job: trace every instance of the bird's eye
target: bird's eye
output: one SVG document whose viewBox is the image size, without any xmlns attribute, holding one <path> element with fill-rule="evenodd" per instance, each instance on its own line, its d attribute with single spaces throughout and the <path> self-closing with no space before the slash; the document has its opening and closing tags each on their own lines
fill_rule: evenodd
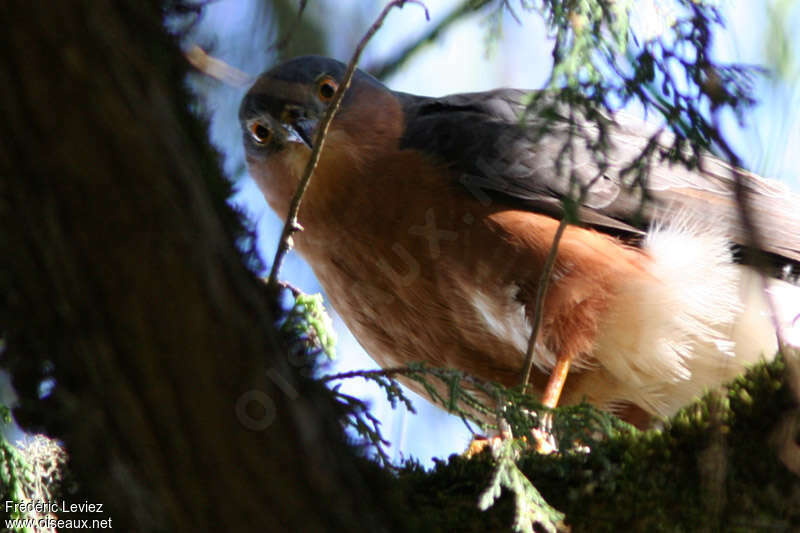
<svg viewBox="0 0 800 533">
<path fill-rule="evenodd" d="M 333 97 L 338 87 L 337 83 L 334 79 L 329 76 L 326 76 L 318 81 L 317 92 L 319 99 L 324 102 L 329 102 Z"/>
<path fill-rule="evenodd" d="M 272 134 L 271 130 L 260 122 L 252 122 L 248 127 L 251 136 L 255 143 L 262 145 L 267 143 L 270 139 Z"/>
</svg>

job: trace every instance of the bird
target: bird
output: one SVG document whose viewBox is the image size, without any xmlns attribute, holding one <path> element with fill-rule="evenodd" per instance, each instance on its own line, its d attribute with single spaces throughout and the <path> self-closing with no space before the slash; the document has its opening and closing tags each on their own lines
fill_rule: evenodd
<svg viewBox="0 0 800 533">
<path fill-rule="evenodd" d="M 333 306 L 367 353 L 384 369 L 416 362 L 459 370 L 480 379 L 512 387 L 519 384 L 533 325 L 536 295 L 561 220 L 571 208 L 579 221 L 563 227 L 542 306 L 541 323 L 534 345 L 530 390 L 547 408 L 586 401 L 641 428 L 669 416 L 711 387 L 718 387 L 751 364 L 776 354 L 776 323 L 797 342 L 797 319 L 787 312 L 771 317 L 765 293 L 780 301 L 800 302 L 800 289 L 788 281 L 800 261 L 800 198 L 783 184 L 740 170 L 752 213 L 763 235 L 762 252 L 784 271 L 763 282 L 754 268 L 738 261 L 749 238 L 738 218 L 731 165 L 705 152 L 694 169 L 671 163 L 667 157 L 650 158 L 645 187 L 632 186 L 625 170 L 648 143 L 655 127 L 620 113 L 604 113 L 608 149 L 600 152 L 600 127 L 585 118 L 571 119 L 563 106 L 549 106 L 547 112 L 530 112 L 531 91 L 508 89 L 430 97 L 394 91 L 364 71 L 357 69 L 329 128 L 312 180 L 302 200 L 298 220 L 303 229 L 293 236 L 295 248 L 310 265 Z M 284 62 L 259 76 L 241 102 L 239 116 L 248 170 L 273 210 L 284 219 L 312 151 L 315 131 L 345 76 L 346 66 L 335 59 L 304 55 Z M 666 157 L 672 137 L 658 137 L 658 153 Z M 406 382 L 412 389 L 424 394 L 421 384 Z M 557 157 L 568 146 L 567 159 Z"/>
</svg>

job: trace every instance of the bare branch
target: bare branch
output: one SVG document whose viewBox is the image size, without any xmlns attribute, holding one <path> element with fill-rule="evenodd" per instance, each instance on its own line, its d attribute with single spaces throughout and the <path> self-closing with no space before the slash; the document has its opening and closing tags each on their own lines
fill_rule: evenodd
<svg viewBox="0 0 800 533">
<path fill-rule="evenodd" d="M 289 29 L 284 36 L 275 43 L 269 47 L 270 51 L 283 49 L 289 42 L 293 36 L 301 20 L 307 4 L 307 0 L 300 0 L 297 14 Z"/>
<path fill-rule="evenodd" d="M 274 287 L 277 282 L 277 278 L 283 259 L 291 247 L 291 237 L 293 233 L 302 229 L 297 218 L 302 198 L 309 184 L 314 171 L 318 163 L 328 130 L 332 120 L 339 108 L 345 92 L 349 87 L 360 57 L 368 42 L 382 25 L 390 10 L 395 7 L 401 8 L 407 3 L 419 4 L 425 11 L 426 19 L 429 19 L 428 8 L 419 0 L 392 0 L 385 7 L 376 20 L 363 37 L 356 48 L 343 77 L 318 127 L 313 140 L 313 148 L 302 177 L 291 203 L 288 215 L 281 234 L 279 245 L 274 258 L 268 281 L 269 287 Z"/>
<path fill-rule="evenodd" d="M 531 333 L 526 351 L 525 364 L 523 368 L 521 386 L 523 394 L 527 392 L 530 376 L 532 370 L 536 341 L 541 325 L 545 298 L 554 266 L 560 241 L 566 228 L 570 221 L 570 211 L 565 204 L 564 214 L 557 228 L 537 287 Z M 590 181 L 584 185 L 580 185 L 579 193 L 575 203 L 579 206 L 583 203 L 590 189 L 603 175 L 602 170 Z M 564 154 L 571 152 L 573 139 L 575 132 L 575 121 L 574 112 L 571 107 L 569 120 L 570 126 L 569 135 L 562 148 Z M 571 188 L 578 185 L 578 181 L 573 173 L 570 177 Z M 560 155 L 557 160 L 558 167 L 562 158 Z M 570 200 L 565 198 L 564 202 Z M 572 165 L 574 169 L 574 159 Z"/>
<path fill-rule="evenodd" d="M 763 293 L 775 332 L 779 351 L 784 357 L 788 376 L 792 379 L 788 380 L 796 398 L 800 401 L 800 358 L 792 354 L 784 340 L 783 331 L 774 299 L 769 289 L 769 281 L 766 273 L 764 247 L 761 232 L 754 219 L 750 205 L 749 191 L 745 184 L 740 159 L 721 134 L 718 122 L 718 112 L 714 112 L 714 122 L 713 139 L 728 159 L 734 179 L 734 192 L 737 204 L 739 217 L 745 232 L 746 241 L 743 253 L 748 254 L 751 264 L 755 266 L 759 274 Z"/>
<path fill-rule="evenodd" d="M 226 84 L 235 87 L 245 87 L 249 85 L 254 81 L 252 76 L 234 67 L 219 59 L 207 54 L 204 50 L 197 45 L 192 45 L 184 54 L 189 63 L 195 68 L 201 72 Z"/>
<path fill-rule="evenodd" d="M 568 217 L 565 215 L 561 220 L 557 229 L 541 276 L 538 284 L 535 302 L 531 334 L 526 352 L 526 359 L 521 383 L 523 392 L 527 392 L 528 385 L 533 364 L 536 340 L 540 328 L 543 311 L 544 301 L 557 254 L 559 244 L 568 223 Z"/>
<path fill-rule="evenodd" d="M 366 69 L 370 73 L 377 78 L 384 79 L 390 76 L 402 67 L 414 56 L 428 45 L 434 42 L 444 32 L 449 29 L 452 25 L 461 20 L 468 13 L 476 11 L 488 3 L 488 0 L 484 0 L 480 3 L 476 5 L 475 0 L 464 0 L 461 4 L 456 7 L 428 32 L 415 42 L 406 47 L 389 59 L 381 64 L 377 64 Z"/>
</svg>

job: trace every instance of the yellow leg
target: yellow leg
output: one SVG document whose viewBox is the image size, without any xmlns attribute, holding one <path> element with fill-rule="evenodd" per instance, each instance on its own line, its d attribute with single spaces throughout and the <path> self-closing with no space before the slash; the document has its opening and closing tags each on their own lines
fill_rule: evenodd
<svg viewBox="0 0 800 533">
<path fill-rule="evenodd" d="M 551 374 L 542 396 L 541 402 L 545 407 L 552 408 L 556 407 L 560 398 L 569 370 L 571 363 L 572 355 L 568 353 L 557 357 L 556 364 Z M 548 454 L 556 451 L 557 447 L 552 434 L 550 432 L 550 426 L 552 422 L 551 416 L 548 412 L 543 418 L 543 424 L 540 428 L 532 430 L 532 434 L 535 447 L 539 453 Z"/>
<path fill-rule="evenodd" d="M 545 406 L 549 408 L 553 408 L 557 406 L 561 394 L 564 386 L 571 363 L 572 354 L 563 354 L 557 357 L 556 364 L 551 374 L 543 394 L 541 402 Z"/>
</svg>

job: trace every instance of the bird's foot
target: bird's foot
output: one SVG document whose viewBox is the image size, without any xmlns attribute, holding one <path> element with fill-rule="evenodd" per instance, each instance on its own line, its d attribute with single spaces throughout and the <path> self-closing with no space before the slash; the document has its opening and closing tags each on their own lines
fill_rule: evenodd
<svg viewBox="0 0 800 533">
<path fill-rule="evenodd" d="M 553 434 L 548 431 L 537 428 L 531 430 L 533 445 L 537 452 L 541 454 L 548 455 L 559 451 Z"/>
<path fill-rule="evenodd" d="M 513 439 L 513 435 L 509 425 L 505 420 L 501 419 L 498 422 L 499 429 L 492 435 L 488 436 L 478 435 L 474 435 L 472 440 L 463 454 L 467 459 L 479 454 L 488 448 L 495 454 L 505 440 Z"/>
<path fill-rule="evenodd" d="M 475 435 L 468 446 L 463 455 L 468 459 L 478 455 L 488 448 L 493 450 L 499 446 L 502 441 L 502 437 L 498 435 L 493 436 Z"/>
<path fill-rule="evenodd" d="M 552 414 L 548 413 L 542 416 L 540 426 L 536 428 L 531 429 L 532 443 L 533 446 L 536 451 L 541 454 L 548 455 L 558 451 L 558 446 L 552 431 Z"/>
</svg>

